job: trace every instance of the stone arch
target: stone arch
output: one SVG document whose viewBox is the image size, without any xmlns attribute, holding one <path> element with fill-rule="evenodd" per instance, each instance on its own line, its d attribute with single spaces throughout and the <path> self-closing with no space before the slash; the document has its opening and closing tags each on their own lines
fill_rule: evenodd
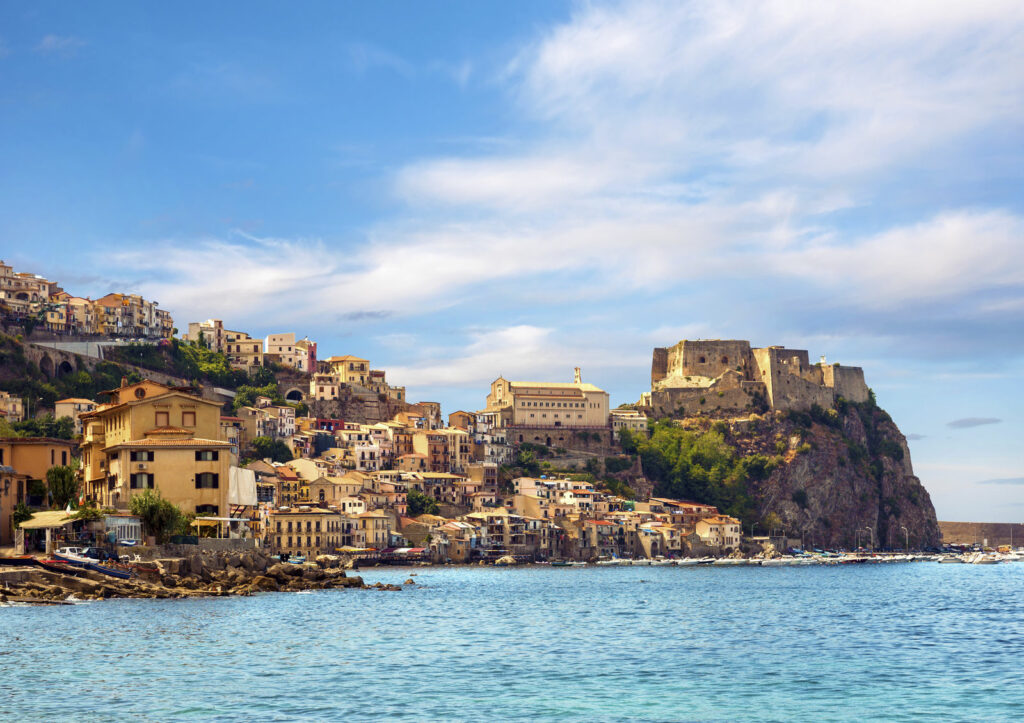
<svg viewBox="0 0 1024 723">
<path fill-rule="evenodd" d="M 15 295 L 15 299 L 25 301 L 29 300 L 29 295 L 25 292 L 20 292 Z"/>
<path fill-rule="evenodd" d="M 545 444 L 550 447 L 552 443 L 552 440 L 550 436 L 548 436 L 547 435 Z"/>
<path fill-rule="evenodd" d="M 302 402 L 305 396 L 302 390 L 296 387 L 292 387 L 285 392 L 285 398 L 287 401 L 298 402 Z"/>
<path fill-rule="evenodd" d="M 66 360 L 62 360 L 59 364 L 56 369 L 56 373 L 58 377 L 73 373 L 75 368 Z"/>
<path fill-rule="evenodd" d="M 54 363 L 48 354 L 43 354 L 38 362 L 40 370 L 46 377 L 53 377 L 54 373 Z"/>
</svg>

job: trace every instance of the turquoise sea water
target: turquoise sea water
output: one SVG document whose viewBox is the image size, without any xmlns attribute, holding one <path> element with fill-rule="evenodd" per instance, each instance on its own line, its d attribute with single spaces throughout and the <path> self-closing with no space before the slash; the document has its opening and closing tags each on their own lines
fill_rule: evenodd
<svg viewBox="0 0 1024 723">
<path fill-rule="evenodd" d="M 365 581 L 402 582 L 413 572 L 421 586 L 399 592 L 343 590 L 180 601 L 116 600 L 65 607 L 0 607 L 0 720 L 544 720 L 1024 720 L 1024 563 L 984 566 L 919 563 L 818 568 L 377 568 L 362 571 Z"/>
</svg>

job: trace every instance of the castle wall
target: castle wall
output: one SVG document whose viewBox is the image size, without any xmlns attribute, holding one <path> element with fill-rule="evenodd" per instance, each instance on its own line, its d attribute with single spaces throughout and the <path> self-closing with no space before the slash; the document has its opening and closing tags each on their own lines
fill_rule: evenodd
<svg viewBox="0 0 1024 723">
<path fill-rule="evenodd" d="M 653 353 L 651 377 L 652 386 L 657 382 L 665 378 L 668 374 L 669 349 L 665 348 L 655 348 Z"/>
<path fill-rule="evenodd" d="M 810 367 L 807 350 L 795 350 L 778 347 L 754 349 L 754 355 L 760 375 L 766 386 L 767 396 L 773 410 L 807 410 L 815 403 L 824 408 L 829 408 L 833 406 L 834 397 L 832 389 L 821 385 L 817 380 L 822 373 L 820 367 Z"/>
<path fill-rule="evenodd" d="M 863 369 L 859 367 L 837 366 L 826 367 L 826 384 L 834 389 L 834 397 L 842 397 L 853 402 L 866 402 L 869 398 L 869 390 L 864 377 Z M 827 371 L 831 369 L 831 374 Z M 831 376 L 831 380 L 827 377 Z"/>
<path fill-rule="evenodd" d="M 743 381 L 734 384 L 731 380 L 724 384 L 717 384 L 705 389 L 693 388 L 669 388 L 652 391 L 650 396 L 651 404 L 647 414 L 656 418 L 682 416 L 691 416 L 719 411 L 732 411 L 754 409 L 754 395 L 764 392 L 764 387 L 759 383 Z"/>
<path fill-rule="evenodd" d="M 753 396 L 763 394 L 771 408 L 777 410 L 806 410 L 816 404 L 824 408 L 832 408 L 838 395 L 855 402 L 867 401 L 869 392 L 861 368 L 810 364 L 807 350 L 789 349 L 779 346 L 751 348 L 749 342 L 737 340 L 682 340 L 671 348 L 655 348 L 652 363 L 652 388 L 647 405 L 654 416 L 693 414 L 721 409 L 739 411 L 753 406 Z"/>
<path fill-rule="evenodd" d="M 737 368 L 744 373 L 751 367 L 752 356 L 749 342 L 737 340 L 711 340 L 695 341 L 683 340 L 668 350 L 668 370 L 670 375 L 717 377 L 728 370 Z"/>
</svg>

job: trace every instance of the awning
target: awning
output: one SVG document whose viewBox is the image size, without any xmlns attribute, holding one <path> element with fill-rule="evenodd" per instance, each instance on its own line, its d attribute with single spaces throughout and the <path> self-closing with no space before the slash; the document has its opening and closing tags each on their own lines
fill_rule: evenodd
<svg viewBox="0 0 1024 723">
<path fill-rule="evenodd" d="M 56 511 L 47 511 L 35 513 L 30 519 L 25 521 L 20 524 L 20 529 L 53 529 L 62 527 L 74 521 L 73 517 L 63 510 Z"/>
</svg>

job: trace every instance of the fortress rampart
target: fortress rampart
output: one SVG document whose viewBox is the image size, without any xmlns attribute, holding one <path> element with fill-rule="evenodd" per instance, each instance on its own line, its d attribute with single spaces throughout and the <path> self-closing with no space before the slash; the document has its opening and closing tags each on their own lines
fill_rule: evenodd
<svg viewBox="0 0 1024 723">
<path fill-rule="evenodd" d="M 738 411 L 766 406 L 774 410 L 805 410 L 816 404 L 824 408 L 833 407 L 838 396 L 856 402 L 866 401 L 869 394 L 861 368 L 809 362 L 808 351 L 774 346 L 753 349 L 746 340 L 682 340 L 672 347 L 654 349 L 651 374 L 652 390 L 641 399 L 640 405 L 654 416 L 691 415 L 715 410 Z"/>
</svg>

